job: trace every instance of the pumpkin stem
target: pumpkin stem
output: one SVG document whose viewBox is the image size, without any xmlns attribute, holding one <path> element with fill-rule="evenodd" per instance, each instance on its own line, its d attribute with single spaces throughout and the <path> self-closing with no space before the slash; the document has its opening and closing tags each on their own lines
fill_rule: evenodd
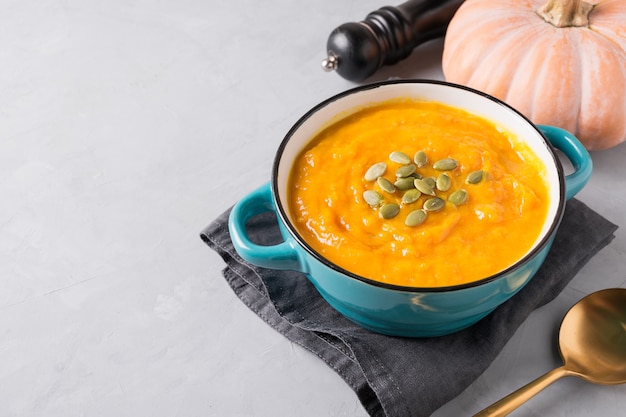
<svg viewBox="0 0 626 417">
<path fill-rule="evenodd" d="M 557 27 L 580 27 L 589 25 L 588 14 L 592 10 L 593 5 L 581 0 L 547 0 L 549 1 L 537 10 L 537 14 L 543 18 L 547 22 Z"/>
</svg>

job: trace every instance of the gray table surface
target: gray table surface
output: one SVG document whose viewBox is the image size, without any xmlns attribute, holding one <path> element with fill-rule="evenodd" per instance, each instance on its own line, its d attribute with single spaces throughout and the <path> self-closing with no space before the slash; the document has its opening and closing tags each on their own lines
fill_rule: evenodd
<svg viewBox="0 0 626 417">
<path fill-rule="evenodd" d="M 374 0 L 297 2 L 284 0 L 261 1 L 66 0 L 29 2 L 2 0 L 0 4 L 0 246 L 0 416 L 301 416 L 365 416 L 365 412 L 348 386 L 319 359 L 276 333 L 239 302 L 221 276 L 222 260 L 200 242 L 198 231 L 241 197 L 269 178 L 273 155 L 284 134 L 300 115 L 323 99 L 355 85 L 319 68 L 328 35 L 340 23 L 363 19 L 367 13 L 386 4 Z M 625 229 L 619 229 L 612 244 L 594 258 L 555 301 L 533 313 L 483 376 L 457 398 L 436 412 L 435 417 L 468 416 L 561 363 L 555 345 L 556 328 L 567 309 L 585 294 L 607 287 L 625 287 Z M 625 416 L 626 386 L 596 386 L 571 378 L 557 382 L 515 413 L 520 416 Z M 619 146 L 609 151 L 592 153 L 596 172 L 578 197 L 614 223 L 626 226 L 626 146 Z M 422 45 L 407 61 L 379 73 L 373 80 L 394 77 L 442 78 L 440 63 L 443 42 L 439 40 Z"/>
</svg>

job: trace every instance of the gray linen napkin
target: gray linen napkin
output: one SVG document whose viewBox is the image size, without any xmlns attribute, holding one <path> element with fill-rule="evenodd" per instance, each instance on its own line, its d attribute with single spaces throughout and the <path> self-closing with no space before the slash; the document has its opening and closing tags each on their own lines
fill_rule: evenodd
<svg viewBox="0 0 626 417">
<path fill-rule="evenodd" d="M 226 264 L 223 275 L 238 297 L 253 311 L 276 330 L 321 358 L 344 379 L 355 392 L 367 412 L 372 416 L 401 417 L 425 417 L 458 395 L 486 369 L 530 312 L 556 297 L 586 262 L 613 239 L 616 226 L 576 199 L 567 202 L 565 214 L 549 255 L 537 274 L 521 291 L 491 314 L 470 328 L 448 336 L 418 339 L 384 336 L 363 329 L 343 317 L 325 302 L 304 275 L 296 272 L 271 270 L 255 267 L 242 260 L 235 252 L 227 228 L 229 211 L 222 214 L 201 232 L 201 239 L 221 255 Z M 252 218 L 248 231 L 250 239 L 260 244 L 274 244 L 281 241 L 275 217 L 267 213 Z"/>
</svg>

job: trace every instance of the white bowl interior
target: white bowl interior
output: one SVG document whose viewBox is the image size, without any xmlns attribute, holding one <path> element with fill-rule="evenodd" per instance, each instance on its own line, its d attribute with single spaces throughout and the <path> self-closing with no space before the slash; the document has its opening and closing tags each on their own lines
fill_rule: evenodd
<svg viewBox="0 0 626 417">
<path fill-rule="evenodd" d="M 366 106 L 396 98 L 405 97 L 417 100 L 435 101 L 462 109 L 482 117 L 523 138 L 531 148 L 541 159 L 546 167 L 547 181 L 550 188 L 550 207 L 542 232 L 529 252 L 533 250 L 549 232 L 554 221 L 557 217 L 561 192 L 559 174 L 554 155 L 537 129 L 518 113 L 501 103 L 467 89 L 447 84 L 416 82 L 384 84 L 340 96 L 323 104 L 303 119 L 301 123 L 284 142 L 282 152 L 279 156 L 275 179 L 278 193 L 278 199 L 282 202 L 287 201 L 289 173 L 294 160 L 318 132 L 329 125 L 356 112 Z M 284 210 L 289 222 L 293 224 L 289 210 Z"/>
</svg>

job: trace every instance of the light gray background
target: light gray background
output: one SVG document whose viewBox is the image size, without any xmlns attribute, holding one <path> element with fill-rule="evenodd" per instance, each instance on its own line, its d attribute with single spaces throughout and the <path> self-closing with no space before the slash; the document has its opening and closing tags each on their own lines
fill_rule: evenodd
<svg viewBox="0 0 626 417">
<path fill-rule="evenodd" d="M 386 4 L 375 0 L 253 1 L 42 0 L 37 2 L 1 0 L 0 13 L 0 416 L 92 417 L 109 416 L 362 416 L 366 415 L 350 388 L 326 364 L 272 330 L 238 301 L 221 276 L 222 260 L 199 240 L 198 231 L 240 198 L 268 179 L 274 152 L 286 131 L 311 105 L 354 85 L 319 68 L 329 32 L 343 22 L 363 19 L 367 13 Z M 532 314 L 486 373 L 461 395 L 436 413 L 436 417 L 469 416 L 511 391 L 560 364 L 555 342 L 557 325 L 568 308 L 586 293 L 612 286 L 626 286 L 624 272 L 626 236 L 621 228 L 612 244 L 589 263 L 557 300 Z M 515 413 L 520 416 L 625 416 L 626 386 L 599 387 L 571 378 L 556 383 Z M 608 152 L 594 153 L 595 175 L 579 198 L 617 224 L 625 225 L 626 146 L 619 146 Z M 401 77 L 440 78 L 441 40 L 421 46 L 407 62 L 382 72 L 375 78 Z"/>
</svg>

